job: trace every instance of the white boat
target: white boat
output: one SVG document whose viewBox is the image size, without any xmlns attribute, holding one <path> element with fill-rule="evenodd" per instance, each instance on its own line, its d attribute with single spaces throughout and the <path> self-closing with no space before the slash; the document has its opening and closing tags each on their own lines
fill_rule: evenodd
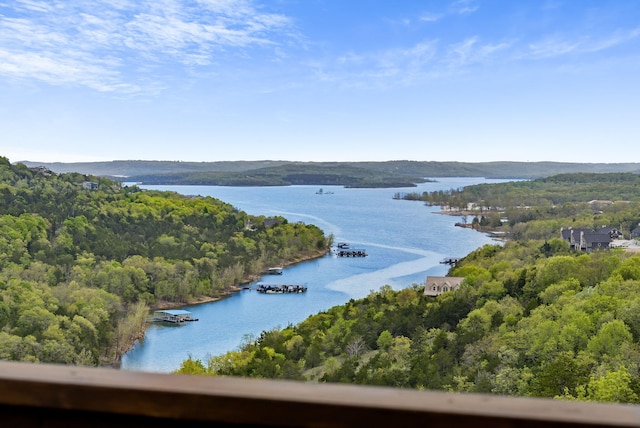
<svg viewBox="0 0 640 428">
<path fill-rule="evenodd" d="M 282 275 L 283 273 L 283 268 L 281 267 L 273 267 L 267 269 L 266 274 L 273 275 Z"/>
</svg>

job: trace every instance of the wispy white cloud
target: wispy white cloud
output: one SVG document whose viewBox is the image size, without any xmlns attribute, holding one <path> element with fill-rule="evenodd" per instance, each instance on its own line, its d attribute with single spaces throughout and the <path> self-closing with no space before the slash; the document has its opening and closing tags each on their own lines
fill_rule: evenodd
<svg viewBox="0 0 640 428">
<path fill-rule="evenodd" d="M 45 2 L 41 1 L 29 0 L 17 0 L 17 7 L 24 10 L 30 10 L 40 12 L 47 12 L 51 11 L 51 6 Z"/>
<path fill-rule="evenodd" d="M 539 61 L 573 55 L 585 55 L 608 50 L 640 38 L 640 27 L 595 35 L 572 36 L 562 31 L 533 40 L 525 35 L 520 40 L 482 32 L 475 27 L 466 34 L 460 30 L 453 36 L 446 32 L 437 35 L 425 33 L 406 42 L 398 41 L 397 48 L 355 50 L 346 47 L 341 53 L 330 52 L 320 59 L 312 47 L 321 44 L 315 39 L 298 51 L 290 48 L 290 42 L 301 42 L 292 19 L 282 14 L 265 12 L 254 0 L 71 0 L 17 0 L 10 2 L 0 1 L 0 77 L 18 80 L 33 80 L 55 85 L 85 86 L 99 91 L 131 94 L 153 92 L 169 84 L 164 75 L 212 76 L 221 71 L 220 64 L 227 70 L 234 59 L 250 59 L 252 55 L 268 51 L 271 62 L 290 60 L 289 67 L 298 69 L 298 81 L 285 84 L 302 85 L 310 69 L 318 80 L 352 86 L 386 87 L 411 84 L 425 79 L 467 72 L 477 67 L 501 61 Z M 403 26 L 412 26 L 410 34 L 418 34 L 424 27 L 429 31 L 451 19 L 469 19 L 469 15 L 479 10 L 478 0 L 457 0 L 443 6 L 441 11 L 423 12 L 401 22 Z M 307 60 L 292 56 L 303 49 Z"/>
<path fill-rule="evenodd" d="M 10 4 L 0 4 L 0 75 L 14 79 L 43 81 L 52 84 L 81 85 L 102 91 L 125 92 L 144 91 L 157 78 L 148 73 L 157 66 L 181 64 L 186 69 L 213 64 L 230 48 L 242 49 L 245 56 L 253 48 L 277 47 L 281 39 L 292 34 L 292 21 L 286 16 L 261 12 L 248 0 L 103 0 L 88 2 L 81 0 L 55 0 L 51 1 L 20 0 Z"/>
<path fill-rule="evenodd" d="M 437 53 L 437 40 L 427 40 L 406 48 L 390 49 L 379 52 L 367 53 L 349 53 L 338 58 L 334 64 L 318 63 L 313 64 L 317 77 L 324 81 L 336 82 L 344 86 L 357 87 L 375 86 L 384 87 L 407 84 L 426 69 Z"/>
<path fill-rule="evenodd" d="M 575 51 L 581 43 L 579 41 L 569 40 L 553 37 L 552 37 L 536 42 L 528 44 L 528 56 L 538 59 L 558 56 L 567 54 Z"/>
<path fill-rule="evenodd" d="M 595 52 L 608 49 L 631 41 L 640 37 L 640 27 L 627 31 L 618 31 L 613 34 L 591 42 L 585 45 L 585 50 L 589 52 Z"/>
<path fill-rule="evenodd" d="M 573 38 L 566 36 L 550 36 L 535 42 L 528 42 L 516 39 L 486 40 L 479 35 L 470 36 L 455 42 L 447 42 L 437 39 L 425 40 L 408 47 L 368 52 L 351 52 L 341 56 L 334 62 L 317 62 L 313 64 L 316 77 L 325 82 L 332 82 L 352 87 L 380 87 L 407 86 L 429 79 L 438 79 L 454 75 L 471 72 L 479 67 L 488 67 L 498 63 L 516 63 L 524 61 L 543 61 L 568 55 L 588 55 L 628 43 L 640 37 L 640 27 L 626 31 L 619 31 L 609 35 Z"/>
<path fill-rule="evenodd" d="M 469 62 L 469 58 L 473 56 L 475 49 L 474 49 L 477 44 L 478 37 L 471 37 L 459 43 L 453 44 L 450 49 L 448 55 L 453 63 L 458 64 L 465 64 Z"/>
<path fill-rule="evenodd" d="M 413 19 L 420 23 L 434 23 L 459 15 L 471 14 L 472 13 L 479 9 L 479 7 L 476 3 L 476 0 L 459 0 L 452 3 L 447 7 L 446 5 L 444 9 L 438 12 L 430 11 L 424 11 L 417 16 L 417 17 Z"/>
<path fill-rule="evenodd" d="M 449 5 L 449 6 L 438 12 L 430 11 L 424 11 L 415 18 L 418 22 L 425 23 L 431 23 L 438 22 L 453 16 L 473 13 L 480 8 L 476 3 L 476 0 L 457 0 Z"/>
<path fill-rule="evenodd" d="M 480 43 L 478 35 L 466 39 L 458 43 L 451 44 L 448 48 L 446 55 L 446 61 L 450 67 L 459 68 L 475 64 L 479 64 L 490 61 L 502 52 L 507 52 L 512 46 L 514 42 Z"/>
<path fill-rule="evenodd" d="M 373 86 L 378 87 L 409 86 L 427 80 L 436 79 L 467 72 L 473 67 L 481 66 L 509 56 L 514 44 L 508 41 L 493 43 L 483 42 L 479 36 L 473 36 L 456 43 L 446 44 L 440 39 L 424 40 L 411 46 L 368 53 L 351 53 L 341 56 L 335 64 L 314 64 L 317 75 L 324 81 L 338 82 L 348 86 Z"/>
<path fill-rule="evenodd" d="M 460 14 L 469 14 L 475 12 L 479 9 L 479 5 L 477 0 L 457 0 L 452 3 L 449 8 L 453 13 Z"/>
<path fill-rule="evenodd" d="M 432 13 L 426 12 L 422 14 L 421 14 L 418 19 L 419 21 L 428 22 L 435 22 L 441 20 L 444 16 L 444 14 Z"/>
<path fill-rule="evenodd" d="M 617 31 L 612 34 L 604 35 L 599 37 L 593 36 L 585 36 L 576 38 L 572 38 L 562 35 L 554 35 L 528 44 L 523 52 L 521 52 L 520 57 L 531 59 L 544 59 L 564 56 L 573 54 L 574 55 L 593 53 L 610 49 L 629 42 L 640 37 L 640 27 L 625 31 Z"/>
<path fill-rule="evenodd" d="M 77 84 L 103 92 L 116 91 L 126 93 L 135 93 L 141 89 L 137 86 L 123 81 L 118 72 L 112 70 L 119 65 L 113 60 L 93 58 L 93 61 L 87 62 L 87 57 L 80 55 L 73 59 L 73 54 L 62 56 L 58 54 L 42 52 L 38 53 L 32 52 L 14 53 L 0 48 L 0 73 L 12 77 L 25 76 L 56 85 L 72 85 Z"/>
<path fill-rule="evenodd" d="M 555 33 L 538 35 L 537 39 L 525 33 L 507 34 L 503 36 L 497 32 L 483 32 L 472 26 L 477 33 L 456 33 L 457 41 L 445 32 L 437 38 L 425 38 L 421 41 L 391 49 L 360 51 L 350 51 L 333 60 L 329 58 L 323 62 L 318 60 L 313 63 L 314 76 L 321 81 L 352 87 L 364 87 L 387 88 L 414 85 L 427 80 L 440 79 L 487 69 L 497 64 L 506 64 L 510 67 L 519 65 L 527 67 L 532 60 L 544 65 L 546 61 L 565 59 L 572 62 L 581 57 L 587 59 L 598 53 L 637 43 L 640 38 L 640 26 L 627 29 L 602 29 L 599 33 L 575 30 L 575 28 L 555 29 Z M 425 22 L 441 19 L 456 19 L 452 11 L 476 10 L 473 1 L 456 2 L 444 15 L 423 14 Z"/>
</svg>

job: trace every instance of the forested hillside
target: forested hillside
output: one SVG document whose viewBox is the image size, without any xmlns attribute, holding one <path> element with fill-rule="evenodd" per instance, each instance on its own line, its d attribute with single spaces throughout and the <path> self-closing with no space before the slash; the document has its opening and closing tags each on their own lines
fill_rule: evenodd
<svg viewBox="0 0 640 428">
<path fill-rule="evenodd" d="M 498 216 L 497 228 L 503 228 L 516 237 L 501 245 L 485 246 L 470 254 L 451 269 L 450 275 L 464 278 L 462 289 L 433 297 L 425 296 L 423 284 L 396 291 L 387 286 L 363 299 L 355 300 L 310 317 L 300 324 L 265 332 L 236 351 L 204 361 L 190 359 L 183 362 L 180 373 L 285 378 L 326 382 L 341 382 L 417 388 L 604 401 L 640 403 L 640 255 L 615 248 L 585 253 L 570 250 L 569 244 L 560 238 L 560 227 L 586 227 L 596 229 L 607 224 L 623 225 L 627 238 L 631 226 L 637 225 L 640 218 L 637 192 L 632 191 L 638 177 L 622 175 L 579 175 L 552 178 L 541 183 L 525 182 L 481 187 L 424 196 L 449 203 L 462 195 L 477 206 L 477 217 Z M 624 203 L 603 204 L 596 209 L 586 200 L 607 197 Z M 554 187 L 554 194 L 566 193 L 565 201 L 555 202 L 544 196 Z M 496 196 L 491 209 L 480 202 L 489 200 L 488 194 Z M 513 203 L 496 210 L 497 205 L 506 204 L 509 199 Z M 509 213 L 507 223 L 499 222 Z"/>
<path fill-rule="evenodd" d="M 628 173 L 584 174 L 565 174 L 528 181 L 515 181 L 488 185 L 484 184 L 469 186 L 462 189 L 454 189 L 420 194 L 410 193 L 402 195 L 406 199 L 421 200 L 430 205 L 441 205 L 445 212 L 461 216 L 472 226 L 479 230 L 499 232 L 513 240 L 540 239 L 548 239 L 560 236 L 560 228 L 587 228 L 596 230 L 606 226 L 617 227 L 627 238 L 640 223 L 640 175 Z"/>
<path fill-rule="evenodd" d="M 11 165 L 7 158 L 0 158 L 0 359 L 93 365 L 113 363 L 140 332 L 151 306 L 177 304 L 220 296 L 235 289 L 238 284 L 274 264 L 285 264 L 326 252 L 331 242 L 317 227 L 300 223 L 290 224 L 283 218 L 251 216 L 213 198 L 187 197 L 173 193 L 143 191 L 136 187 L 121 187 L 119 183 L 102 178 L 74 173 L 56 174 L 44 169 L 30 169 L 21 164 Z"/>
<path fill-rule="evenodd" d="M 404 173 L 382 171 L 374 169 L 360 167 L 344 163 L 291 163 L 236 172 L 226 171 L 192 172 L 170 174 L 134 175 L 128 179 L 146 184 L 211 185 L 236 186 L 278 186 L 301 185 L 339 185 L 352 188 L 415 187 L 417 183 L 427 182 L 422 176 L 408 176 Z"/>
<path fill-rule="evenodd" d="M 517 178 L 521 179 L 545 177 L 566 173 L 613 173 L 626 172 L 639 173 L 640 163 L 577 163 L 555 162 L 484 162 L 478 163 L 395 160 L 380 162 L 313 162 L 265 161 L 182 162 L 129 160 L 123 161 L 70 163 L 46 163 L 24 161 L 29 167 L 44 166 L 56 172 L 77 172 L 102 176 L 123 177 L 137 177 L 138 181 L 147 180 L 151 183 L 209 184 L 245 186 L 250 185 L 277 185 L 300 184 L 320 185 L 331 184 L 390 187 L 399 182 L 404 186 L 411 186 L 416 178 L 435 177 L 464 177 Z M 251 172 L 246 178 L 246 172 Z"/>
<path fill-rule="evenodd" d="M 511 181 L 502 183 L 473 185 L 460 189 L 427 193 L 422 195 L 422 199 L 431 204 L 441 204 L 466 209 L 469 203 L 481 204 L 490 209 L 494 208 L 560 206 L 572 203 L 589 202 L 593 200 L 628 201 L 640 201 L 640 195 L 638 188 L 640 181 L 640 175 L 632 173 L 608 173 L 604 174 L 586 173 L 563 174 L 527 181 Z"/>
</svg>

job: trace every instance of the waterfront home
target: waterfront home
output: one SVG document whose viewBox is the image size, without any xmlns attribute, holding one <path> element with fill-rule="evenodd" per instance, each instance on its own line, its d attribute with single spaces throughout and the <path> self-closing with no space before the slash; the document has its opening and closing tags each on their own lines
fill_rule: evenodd
<svg viewBox="0 0 640 428">
<path fill-rule="evenodd" d="M 584 251 L 589 252 L 596 249 L 602 249 L 609 248 L 611 243 L 612 239 L 621 237 L 622 235 L 616 228 L 604 227 L 595 231 L 590 229 L 578 228 L 569 228 L 567 229 L 561 228 L 561 238 L 569 242 L 572 249 L 578 251 Z"/>
<path fill-rule="evenodd" d="M 427 276 L 426 280 L 425 285 L 424 295 L 429 296 L 437 296 L 445 292 L 452 291 L 456 290 L 460 288 L 461 284 L 465 278 L 463 277 L 449 277 L 431 276 Z"/>
</svg>

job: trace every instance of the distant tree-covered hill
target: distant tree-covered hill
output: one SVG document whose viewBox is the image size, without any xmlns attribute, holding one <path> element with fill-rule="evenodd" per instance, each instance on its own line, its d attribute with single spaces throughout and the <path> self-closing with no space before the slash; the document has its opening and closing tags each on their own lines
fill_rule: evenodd
<svg viewBox="0 0 640 428">
<path fill-rule="evenodd" d="M 239 172 L 200 172 L 139 176 L 132 176 L 130 180 L 147 184 L 187 184 L 237 186 L 276 186 L 299 185 L 339 185 L 347 187 L 411 187 L 426 180 L 419 176 L 411 176 L 344 164 L 289 163 L 288 164 L 255 169 Z"/>
<path fill-rule="evenodd" d="M 137 160 L 118 160 L 106 162 L 88 162 L 66 163 L 57 162 L 51 163 L 24 160 L 15 163 L 22 163 L 30 167 L 43 166 L 57 173 L 77 172 L 77 173 L 101 176 L 128 177 L 142 175 L 159 175 L 192 172 L 210 171 L 225 172 L 238 172 L 290 163 L 286 161 L 252 161 L 230 162 L 223 161 L 217 162 L 191 162 L 169 161 Z"/>
<path fill-rule="evenodd" d="M 146 183 L 167 184 L 195 184 L 246 185 L 280 185 L 299 184 L 322 185 L 335 184 L 356 187 L 372 187 L 411 186 L 427 177 L 472 176 L 494 178 L 533 178 L 546 177 L 563 173 L 585 173 L 640 172 L 640 163 L 574 163 L 552 162 L 490 162 L 480 163 L 412 161 L 404 160 L 380 162 L 301 162 L 279 161 L 187 162 L 153 161 L 135 161 L 122 161 L 82 163 L 50 163 L 23 161 L 28 167 L 43 166 L 55 172 L 71 172 L 123 178 Z"/>
</svg>

